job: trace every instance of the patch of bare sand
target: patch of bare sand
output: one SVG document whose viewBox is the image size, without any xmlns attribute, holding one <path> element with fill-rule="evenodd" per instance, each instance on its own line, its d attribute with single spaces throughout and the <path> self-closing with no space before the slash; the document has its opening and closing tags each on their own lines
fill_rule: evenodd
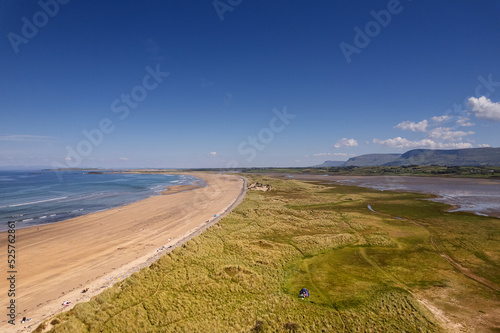
<svg viewBox="0 0 500 333">
<path fill-rule="evenodd" d="M 499 301 L 492 299 L 487 299 L 479 295 L 485 291 L 478 289 L 478 294 L 467 293 L 467 298 L 462 293 L 463 286 L 456 285 L 451 287 L 433 288 L 413 294 L 419 302 L 427 308 L 432 313 L 442 327 L 448 332 L 472 332 L 493 332 L 500 331 L 500 312 Z"/>
<path fill-rule="evenodd" d="M 261 191 L 266 192 L 271 190 L 271 186 L 267 184 L 263 184 L 256 182 L 258 183 L 252 183 L 248 185 L 248 189 L 251 190 Z"/>
<path fill-rule="evenodd" d="M 206 186 L 194 189 L 184 187 L 167 191 L 176 194 L 156 196 L 124 206 L 48 225 L 17 230 L 16 235 L 17 266 L 16 283 L 16 303 L 17 315 L 15 327 L 7 323 L 8 317 L 4 314 L 0 323 L 0 332 L 28 332 L 34 329 L 44 320 L 58 313 L 69 309 L 79 302 L 86 301 L 104 289 L 155 261 L 171 247 L 178 245 L 217 221 L 221 215 L 233 208 L 244 196 L 246 185 L 241 177 L 202 173 L 193 175 L 206 181 Z M 1 306 L 6 310 L 7 300 L 8 280 L 0 278 Z M 0 255 L 0 262 L 6 263 L 8 258 L 5 250 Z M 32 319 L 28 322 L 21 325 L 20 320 L 24 316 Z M 6 233 L 0 233 L 2 242 L 7 239 Z M 72 301 L 69 306 L 61 305 L 65 300 Z M 80 292 L 86 288 L 90 289 L 85 293 Z"/>
</svg>

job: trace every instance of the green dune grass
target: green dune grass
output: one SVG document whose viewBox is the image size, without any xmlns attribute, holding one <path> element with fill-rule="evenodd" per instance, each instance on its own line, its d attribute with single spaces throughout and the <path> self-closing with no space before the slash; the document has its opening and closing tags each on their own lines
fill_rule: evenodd
<svg viewBox="0 0 500 333">
<path fill-rule="evenodd" d="M 422 200 L 429 197 L 422 194 L 383 192 L 358 187 L 323 185 L 292 180 L 283 180 L 251 175 L 248 180 L 273 185 L 270 192 L 249 191 L 243 203 L 216 225 L 146 268 L 106 290 L 88 302 L 80 304 L 42 324 L 36 331 L 67 332 L 378 332 L 440 332 L 444 329 L 434 316 L 417 298 L 438 290 L 465 302 L 473 294 L 478 304 L 499 304 L 500 266 L 500 224 L 498 219 L 463 213 L 445 213 L 446 205 Z M 299 289 L 306 287 L 312 295 L 304 300 L 298 298 Z M 467 268 L 473 278 L 465 275 L 457 267 Z M 443 311 L 453 312 L 455 308 L 443 306 Z M 371 212 L 367 207 L 368 203 L 377 212 Z"/>
</svg>

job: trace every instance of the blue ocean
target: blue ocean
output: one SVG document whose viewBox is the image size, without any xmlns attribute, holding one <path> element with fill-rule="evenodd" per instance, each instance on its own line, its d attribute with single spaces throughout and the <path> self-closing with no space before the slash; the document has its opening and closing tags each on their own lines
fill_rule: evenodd
<svg viewBox="0 0 500 333">
<path fill-rule="evenodd" d="M 141 200 L 159 194 L 168 186 L 192 184 L 200 179 L 191 176 L 183 175 L 151 174 L 129 174 L 107 173 L 90 174 L 84 171 L 66 171 L 58 177 L 55 171 L 0 171 L 0 231 L 7 230 L 7 222 L 16 220 L 16 228 L 21 228 L 56 222 L 90 213 L 108 209 Z"/>
</svg>

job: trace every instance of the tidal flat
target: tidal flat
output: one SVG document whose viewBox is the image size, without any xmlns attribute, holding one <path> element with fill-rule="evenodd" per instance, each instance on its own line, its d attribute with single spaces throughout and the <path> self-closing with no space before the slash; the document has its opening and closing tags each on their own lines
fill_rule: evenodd
<svg viewBox="0 0 500 333">
<path fill-rule="evenodd" d="M 426 193 L 437 196 L 429 200 L 441 202 L 454 206 L 452 210 L 457 211 L 465 211 L 500 218 L 500 179 L 484 178 L 449 177 L 431 176 L 433 177 L 422 176 L 407 176 L 391 175 L 359 176 L 355 175 L 347 176 L 323 175 L 301 174 L 290 174 L 282 173 L 277 175 L 288 178 L 292 178 L 300 180 L 313 180 L 366 187 L 382 191 L 396 191 Z"/>
</svg>

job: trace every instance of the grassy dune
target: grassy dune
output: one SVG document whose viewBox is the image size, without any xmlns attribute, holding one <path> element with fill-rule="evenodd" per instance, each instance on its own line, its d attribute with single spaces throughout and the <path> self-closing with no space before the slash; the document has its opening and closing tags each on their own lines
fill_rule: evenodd
<svg viewBox="0 0 500 333">
<path fill-rule="evenodd" d="M 463 213 L 445 213 L 445 205 L 422 200 L 426 195 L 375 191 L 357 187 L 325 185 L 251 176 L 249 180 L 273 185 L 270 192 L 250 191 L 243 203 L 217 225 L 165 256 L 149 267 L 116 284 L 88 302 L 76 305 L 71 311 L 58 315 L 39 327 L 38 331 L 49 329 L 53 332 L 285 332 L 443 332 L 446 322 L 440 321 L 421 301 L 429 302 L 449 318 L 473 318 L 465 325 L 480 331 L 493 331 L 500 326 L 491 312 L 500 305 L 498 286 L 500 282 L 500 220 Z M 308 288 L 312 296 L 305 300 L 298 299 L 298 291 L 304 287 Z M 474 317 L 481 314 L 483 321 L 475 323 Z M 376 212 L 367 209 L 368 203 Z"/>
</svg>

